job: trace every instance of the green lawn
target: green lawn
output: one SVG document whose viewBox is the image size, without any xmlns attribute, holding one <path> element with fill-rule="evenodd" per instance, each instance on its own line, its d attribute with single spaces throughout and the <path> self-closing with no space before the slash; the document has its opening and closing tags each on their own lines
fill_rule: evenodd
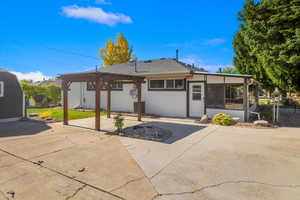
<svg viewBox="0 0 300 200">
<path fill-rule="evenodd" d="M 51 117 L 56 119 L 57 120 L 63 120 L 63 109 L 61 108 L 30 108 L 26 110 L 29 114 L 32 113 L 50 112 L 51 113 Z M 68 114 L 69 120 L 78 119 L 87 118 L 95 116 L 95 112 L 93 111 L 83 111 L 73 110 L 69 110 Z M 101 115 L 105 115 L 105 111 L 101 111 Z"/>
</svg>

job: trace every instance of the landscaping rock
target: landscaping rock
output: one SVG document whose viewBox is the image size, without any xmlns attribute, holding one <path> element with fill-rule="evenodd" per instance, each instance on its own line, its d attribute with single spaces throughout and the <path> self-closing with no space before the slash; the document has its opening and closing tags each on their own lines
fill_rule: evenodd
<svg viewBox="0 0 300 200">
<path fill-rule="evenodd" d="M 262 120 L 256 120 L 258 121 L 254 121 L 254 125 L 256 126 L 260 126 L 269 127 L 270 125 L 268 121 Z"/>
<path fill-rule="evenodd" d="M 150 140 L 157 141 L 164 141 L 170 137 L 171 137 L 172 133 L 169 130 L 154 126 L 136 125 L 137 126 L 128 127 L 124 129 L 122 133 L 124 136 L 137 138 Z"/>
<path fill-rule="evenodd" d="M 29 117 L 38 117 L 38 113 L 31 113 L 30 112 Z"/>
<path fill-rule="evenodd" d="M 199 123 L 203 123 L 204 124 L 209 123 L 209 119 L 207 115 L 203 115 L 200 120 Z"/>
<path fill-rule="evenodd" d="M 241 121 L 240 120 L 240 118 L 238 117 L 233 117 L 232 119 L 237 122 Z"/>
</svg>

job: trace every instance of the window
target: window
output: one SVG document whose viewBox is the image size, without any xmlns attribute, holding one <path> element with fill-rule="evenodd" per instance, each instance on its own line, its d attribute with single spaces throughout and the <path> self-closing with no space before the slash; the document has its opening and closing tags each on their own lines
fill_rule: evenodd
<svg viewBox="0 0 300 200">
<path fill-rule="evenodd" d="M 175 88 L 178 89 L 183 89 L 184 87 L 184 80 L 175 80 Z"/>
<path fill-rule="evenodd" d="M 87 90 L 90 91 L 96 90 L 95 89 L 95 82 L 87 82 Z"/>
<path fill-rule="evenodd" d="M 166 80 L 166 88 L 174 88 L 174 80 Z"/>
<path fill-rule="evenodd" d="M 186 88 L 184 87 L 185 81 L 182 79 L 175 79 L 173 80 L 150 80 L 149 83 L 149 89 L 168 89 L 175 90 L 182 89 L 182 90 Z"/>
<path fill-rule="evenodd" d="M 122 82 L 118 81 L 117 81 L 115 82 L 114 82 L 111 84 L 112 90 L 121 90 L 123 89 L 123 85 Z M 94 91 L 95 89 L 95 82 L 87 82 L 87 90 L 90 91 Z M 100 89 L 104 90 L 105 88 L 103 87 Z"/>
<path fill-rule="evenodd" d="M 0 97 L 4 97 L 4 82 L 2 81 L 0 81 Z"/>
<path fill-rule="evenodd" d="M 164 87 L 164 80 L 150 80 L 150 88 L 153 89 L 163 89 Z"/>
<path fill-rule="evenodd" d="M 201 100 L 201 85 L 193 85 L 192 88 L 192 100 Z"/>
<path fill-rule="evenodd" d="M 217 108 L 224 109 L 239 110 L 243 109 L 243 99 L 244 89 L 243 84 L 208 84 L 207 87 L 207 107 L 210 108 Z"/>
<path fill-rule="evenodd" d="M 226 84 L 225 89 L 225 108 L 228 109 L 243 109 L 243 102 L 244 88 L 243 84 Z"/>
<path fill-rule="evenodd" d="M 122 90 L 123 89 L 123 85 L 122 82 L 117 81 L 117 82 L 112 83 L 111 88 L 112 86 L 112 89 L 118 90 Z"/>
</svg>

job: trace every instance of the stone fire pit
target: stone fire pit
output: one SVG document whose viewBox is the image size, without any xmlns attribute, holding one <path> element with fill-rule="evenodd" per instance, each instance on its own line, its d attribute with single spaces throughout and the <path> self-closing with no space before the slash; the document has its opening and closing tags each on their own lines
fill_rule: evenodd
<svg viewBox="0 0 300 200">
<path fill-rule="evenodd" d="M 130 127 L 124 129 L 122 133 L 124 136 L 137 138 L 150 140 L 157 141 L 163 141 L 169 138 L 173 134 L 169 130 L 154 126 L 144 125 L 138 125 Z"/>
</svg>

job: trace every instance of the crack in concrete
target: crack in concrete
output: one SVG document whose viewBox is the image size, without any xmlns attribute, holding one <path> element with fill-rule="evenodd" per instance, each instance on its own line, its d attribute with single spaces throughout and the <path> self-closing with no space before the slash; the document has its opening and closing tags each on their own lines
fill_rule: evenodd
<svg viewBox="0 0 300 200">
<path fill-rule="evenodd" d="M 82 185 L 82 186 L 75 190 L 75 191 L 72 195 L 65 198 L 65 200 L 69 200 L 76 196 L 80 191 L 84 189 L 87 185 Z"/>
<path fill-rule="evenodd" d="M 215 128 L 207 133 L 206 135 L 196 142 L 191 144 L 190 146 L 186 148 L 183 152 L 173 159 L 163 167 L 160 170 L 150 177 L 150 180 L 152 180 L 152 179 L 163 171 L 175 161 L 181 157 L 188 151 L 193 147 L 198 144 L 200 143 L 210 135 L 218 129 L 218 127 Z"/>
<path fill-rule="evenodd" d="M 227 184 L 238 184 L 242 183 L 251 184 L 256 184 L 265 185 L 273 187 L 277 187 L 294 188 L 300 188 L 300 184 L 294 185 L 287 185 L 273 184 L 256 181 L 249 181 L 243 180 L 239 180 L 237 181 L 227 181 L 216 184 L 210 185 L 205 186 L 195 190 L 191 191 L 175 193 L 161 193 L 157 195 L 153 198 L 151 199 L 153 200 L 161 196 L 165 196 L 180 195 L 192 194 L 200 192 L 204 190 L 221 186 Z"/>
<path fill-rule="evenodd" d="M 8 198 L 4 192 L 0 190 L 0 194 L 2 194 L 2 195 L 5 199 L 9 200 L 9 196 Z"/>
<path fill-rule="evenodd" d="M 128 181 L 124 184 L 113 189 L 108 192 L 112 192 L 120 189 L 124 187 L 133 182 L 135 182 L 143 179 L 147 177 L 144 176 L 142 177 L 141 177 Z"/>
<path fill-rule="evenodd" d="M 115 197 L 119 199 L 126 200 L 126 199 L 122 197 L 105 190 L 96 186 L 92 185 L 80 180 L 68 175 L 53 169 L 42 165 L 43 164 L 38 165 L 38 166 L 43 168 L 60 175 L 77 182 L 82 183 L 80 184 L 86 185 L 94 189 L 110 195 Z M 0 152 L 1 151 L 10 155 L 21 160 L 28 162 L 32 164 L 37 165 L 36 163 L 32 161 L 22 157 L 6 151 L 0 148 Z"/>
</svg>

